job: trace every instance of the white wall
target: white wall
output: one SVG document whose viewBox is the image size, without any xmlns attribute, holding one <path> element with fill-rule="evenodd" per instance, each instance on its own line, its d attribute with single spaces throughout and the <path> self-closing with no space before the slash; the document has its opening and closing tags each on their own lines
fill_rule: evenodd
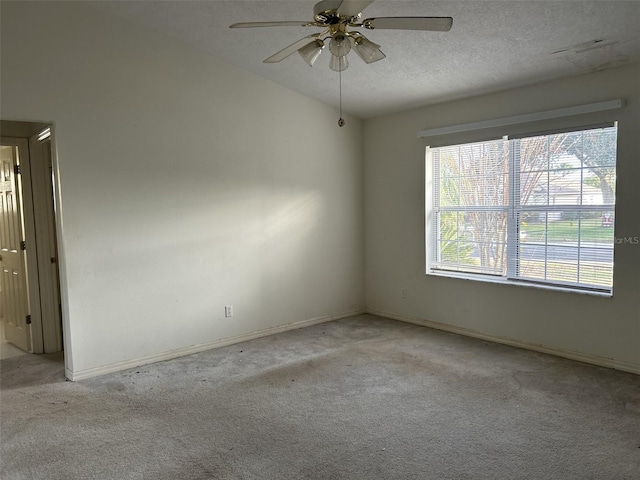
<svg viewBox="0 0 640 480">
<path fill-rule="evenodd" d="M 302 321 L 338 316 L 364 308 L 362 122 L 349 117 L 347 127 L 338 129 L 336 110 L 200 53 L 165 36 L 108 15 L 81 2 L 61 3 L 2 2 L 1 49 L 1 119 L 53 122 L 62 199 L 60 235 L 68 376 L 80 378 L 130 365 L 132 361 L 158 359 L 190 347 Z M 319 139 L 339 155 L 330 156 L 315 147 Z M 223 318 L 225 304 L 234 304 L 234 318 Z"/>
<path fill-rule="evenodd" d="M 541 131 L 561 125 L 586 125 L 611 120 L 619 120 L 616 237 L 640 237 L 640 65 L 621 68 L 429 107 L 365 122 L 365 229 L 366 301 L 368 310 L 420 323 L 437 322 L 445 328 L 554 351 L 558 353 L 640 373 L 640 244 L 619 244 L 615 249 L 614 296 L 609 298 L 429 276 L 425 276 L 424 157 L 426 144 L 458 143 L 504 134 L 500 129 L 445 136 L 429 140 L 415 138 L 420 130 L 546 110 L 619 98 L 625 99 L 628 105 L 621 110 L 514 127 L 514 131 Z M 407 298 L 400 297 L 402 288 L 407 288 Z"/>
</svg>

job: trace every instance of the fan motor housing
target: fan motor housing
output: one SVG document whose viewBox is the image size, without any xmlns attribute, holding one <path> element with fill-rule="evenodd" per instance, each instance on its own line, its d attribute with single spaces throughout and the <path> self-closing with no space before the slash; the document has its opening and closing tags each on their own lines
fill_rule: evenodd
<svg viewBox="0 0 640 480">
<path fill-rule="evenodd" d="M 342 16 L 338 13 L 338 9 L 342 3 L 342 0 L 322 0 L 314 6 L 314 18 L 317 23 L 324 25 L 335 25 L 341 23 L 349 23 L 352 19 L 345 16 Z"/>
</svg>

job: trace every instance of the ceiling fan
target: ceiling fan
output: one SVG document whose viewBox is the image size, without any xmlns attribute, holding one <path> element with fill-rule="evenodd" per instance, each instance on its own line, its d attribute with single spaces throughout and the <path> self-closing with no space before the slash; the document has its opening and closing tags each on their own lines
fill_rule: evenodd
<svg viewBox="0 0 640 480">
<path fill-rule="evenodd" d="M 331 52 L 330 67 L 333 71 L 342 72 L 348 68 L 347 54 L 353 49 L 364 62 L 368 64 L 381 60 L 386 57 L 379 45 L 369 40 L 361 33 L 349 28 L 414 30 L 431 31 L 450 31 L 453 21 L 451 17 L 384 17 L 361 19 L 363 10 L 371 4 L 374 0 L 322 0 L 314 6 L 314 21 L 280 21 L 236 23 L 229 28 L 274 27 L 283 26 L 318 27 L 324 29 L 320 32 L 312 34 L 288 46 L 266 59 L 263 63 L 278 63 L 296 52 L 312 67 L 327 43 Z"/>
</svg>

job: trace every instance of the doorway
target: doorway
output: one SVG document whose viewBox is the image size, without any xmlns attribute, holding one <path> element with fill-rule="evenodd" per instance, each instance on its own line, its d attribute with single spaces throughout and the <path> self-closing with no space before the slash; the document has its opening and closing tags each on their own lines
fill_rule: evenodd
<svg viewBox="0 0 640 480">
<path fill-rule="evenodd" d="M 0 324 L 1 358 L 16 356 L 20 353 L 55 353 L 63 350 L 62 320 L 55 213 L 55 182 L 52 161 L 52 132 L 50 124 L 40 123 L 1 121 L 0 170 L 0 274 Z"/>
</svg>

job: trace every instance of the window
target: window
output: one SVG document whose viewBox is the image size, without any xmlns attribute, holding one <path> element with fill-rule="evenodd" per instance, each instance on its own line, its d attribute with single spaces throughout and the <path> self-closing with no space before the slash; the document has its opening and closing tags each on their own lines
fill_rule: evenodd
<svg viewBox="0 0 640 480">
<path fill-rule="evenodd" d="M 608 293 L 612 293 L 615 207 L 616 147 L 617 129 L 615 125 L 602 128 L 497 140 L 427 149 L 427 273 L 511 282 L 539 284 Z"/>
</svg>

